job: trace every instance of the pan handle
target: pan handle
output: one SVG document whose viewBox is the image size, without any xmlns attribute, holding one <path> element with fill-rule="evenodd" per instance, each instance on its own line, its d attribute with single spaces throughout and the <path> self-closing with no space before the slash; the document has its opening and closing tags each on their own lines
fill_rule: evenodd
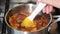
<svg viewBox="0 0 60 34">
<path fill-rule="evenodd" d="M 58 18 L 52 22 L 54 23 L 50 23 L 52 24 L 48 27 L 48 31 L 50 31 L 52 27 L 53 24 L 59 22 L 60 20 L 60 15 L 56 15 L 51 17 L 56 18 Z"/>
</svg>

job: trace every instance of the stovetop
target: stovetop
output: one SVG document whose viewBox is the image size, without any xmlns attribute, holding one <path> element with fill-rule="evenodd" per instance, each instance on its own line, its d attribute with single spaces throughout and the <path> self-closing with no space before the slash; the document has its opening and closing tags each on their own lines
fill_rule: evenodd
<svg viewBox="0 0 60 34">
<path fill-rule="evenodd" d="M 5 11 L 7 11 L 9 9 L 13 8 L 15 6 L 19 4 L 15 3 L 10 3 L 8 6 L 4 6 L 7 4 L 3 3 L 0 3 L 1 12 L 0 13 L 0 34 L 14 34 L 12 33 L 13 31 L 13 30 L 7 26 L 5 22 L 4 23 L 4 19 Z M 54 34 L 60 34 L 58 31 L 59 27 L 58 27 L 55 32 Z M 56 13 L 55 11 L 55 15 L 58 15 Z M 7 10 L 6 7 L 9 7 Z M 58 9 L 59 10 L 58 12 L 58 14 L 60 10 Z M 49 34 L 51 34 L 50 32 Z M 54 13 L 53 14 L 54 16 Z"/>
</svg>

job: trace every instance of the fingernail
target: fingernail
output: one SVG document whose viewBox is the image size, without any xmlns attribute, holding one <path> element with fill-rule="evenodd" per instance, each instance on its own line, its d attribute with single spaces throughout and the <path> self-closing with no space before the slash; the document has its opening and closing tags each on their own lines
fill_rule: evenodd
<svg viewBox="0 0 60 34">
<path fill-rule="evenodd" d="M 49 12 L 45 12 L 48 14 L 49 14 Z"/>
</svg>

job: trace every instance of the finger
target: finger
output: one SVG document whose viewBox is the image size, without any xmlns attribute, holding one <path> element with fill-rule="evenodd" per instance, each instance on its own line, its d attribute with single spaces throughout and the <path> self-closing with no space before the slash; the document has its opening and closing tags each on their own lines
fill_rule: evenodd
<svg viewBox="0 0 60 34">
<path fill-rule="evenodd" d="M 48 5 L 46 8 L 46 13 L 49 14 L 50 10 L 50 6 Z"/>
<path fill-rule="evenodd" d="M 44 14 L 46 11 L 46 7 L 44 7 L 42 11 Z"/>
<path fill-rule="evenodd" d="M 52 13 L 53 7 L 50 5 L 48 5 L 46 8 L 46 12 L 48 15 L 51 11 Z"/>
<path fill-rule="evenodd" d="M 54 7 L 50 5 L 50 12 L 52 12 L 53 8 Z"/>
</svg>

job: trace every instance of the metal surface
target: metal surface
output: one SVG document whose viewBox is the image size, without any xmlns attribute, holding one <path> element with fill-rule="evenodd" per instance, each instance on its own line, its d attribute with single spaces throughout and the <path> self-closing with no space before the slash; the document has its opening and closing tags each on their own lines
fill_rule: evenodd
<svg viewBox="0 0 60 34">
<path fill-rule="evenodd" d="M 0 34 L 2 33 L 2 26 L 3 20 L 2 22 L 3 18 L 0 18 Z"/>
<path fill-rule="evenodd" d="M 36 33 L 36 34 L 43 34 L 46 33 L 47 34 L 47 32 L 48 30 L 47 30 L 48 25 L 51 23 L 52 17 L 50 13 L 48 17 L 50 17 L 50 21 L 49 21 L 49 24 L 46 26 L 42 28 L 41 29 L 34 32 L 23 32 L 23 31 L 19 31 L 19 30 L 17 30 L 10 26 L 7 21 L 9 20 L 9 17 L 15 13 L 17 12 L 17 13 L 22 11 L 16 11 L 16 8 L 17 10 L 20 10 L 21 8 L 24 8 L 22 10 L 27 9 L 28 11 L 27 12 L 30 13 L 29 15 L 32 13 L 33 10 L 35 9 L 33 8 L 34 6 L 36 7 L 34 4 L 21 4 L 18 6 L 14 8 L 13 8 L 7 12 L 5 16 L 5 21 L 6 21 L 6 23 L 8 26 L 11 27 L 13 30 L 16 31 L 16 33 L 20 34 L 19 33 L 22 33 L 22 34 L 35 34 Z M 32 11 L 30 11 L 32 9 Z M 30 9 L 30 8 L 32 8 Z M 45 32 L 43 33 L 43 32 Z M 19 8 L 20 8 L 20 9 Z M 24 12 L 24 11 L 23 11 Z M 19 33 L 18 32 L 19 32 Z"/>
<path fill-rule="evenodd" d="M 0 17 L 4 17 L 5 8 L 5 4 L 3 3 L 1 4 L 0 5 Z"/>
<path fill-rule="evenodd" d="M 25 3 L 30 2 L 36 2 L 38 0 L 10 0 L 10 2 L 18 3 L 21 2 Z"/>
<path fill-rule="evenodd" d="M 3 23 L 4 12 L 5 12 L 5 3 L 3 4 L 3 3 L 0 3 L 0 8 L 2 8 L 2 13 L 0 14 L 1 15 L 0 17 L 0 34 L 1 34 L 2 31 L 1 31 L 2 30 L 2 23 Z M 18 31 L 11 29 L 10 27 L 7 26 L 6 31 L 8 32 L 6 34 L 14 34 L 17 33 L 18 34 Z M 10 3 L 10 7 L 9 7 L 10 10 L 11 8 L 16 7 L 16 5 L 19 5 L 18 2 L 17 3 L 15 3 L 12 1 L 12 3 Z M 58 32 L 59 29 L 54 32 L 54 34 L 60 34 L 60 32 Z M 57 12 L 60 14 L 60 11 L 56 10 L 56 14 L 54 13 L 56 16 Z M 19 34 L 22 34 L 22 33 L 19 33 Z M 50 32 L 49 34 L 51 34 Z M 44 32 L 43 32 L 45 34 Z M 32 0 L 33 1 L 33 0 Z M 35 1 L 35 0 L 34 1 Z M 8 7 L 8 6 L 7 7 Z M 2 14 L 3 14 L 3 15 Z M 58 27 L 59 27 L 59 26 Z M 4 28 L 3 28 L 4 29 Z M 4 31 L 4 30 L 3 30 Z M 5 34 L 5 33 L 4 33 Z"/>
<path fill-rule="evenodd" d="M 30 1 L 32 0 L 10 0 L 10 2 L 24 2 L 25 3 Z"/>
</svg>

